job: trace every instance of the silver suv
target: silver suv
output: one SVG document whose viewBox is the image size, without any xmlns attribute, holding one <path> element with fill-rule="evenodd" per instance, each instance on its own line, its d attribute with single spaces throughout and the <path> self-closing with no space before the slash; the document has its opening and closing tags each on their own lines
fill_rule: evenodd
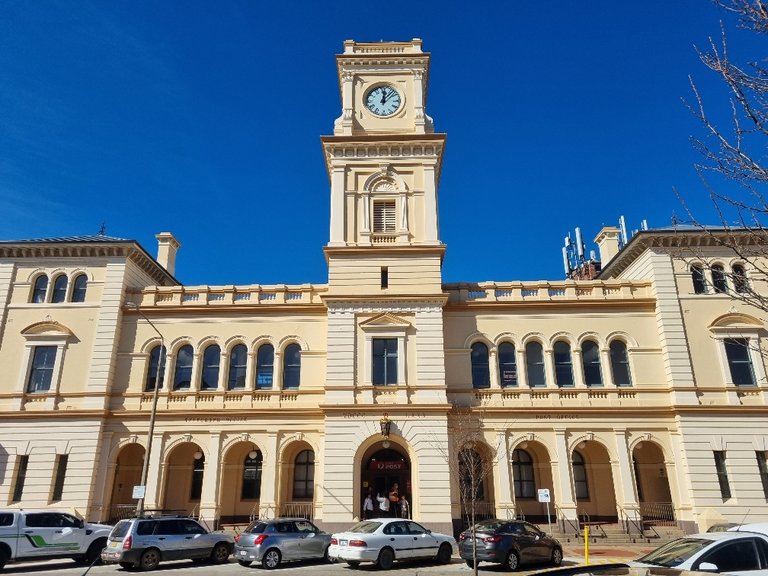
<svg viewBox="0 0 768 576">
<path fill-rule="evenodd" d="M 101 553 L 102 560 L 106 563 L 119 563 L 124 569 L 137 568 L 144 570 L 154 570 L 161 561 L 191 559 L 197 561 L 208 561 L 218 563 L 226 563 L 232 551 L 234 543 L 232 536 L 221 532 L 210 532 L 195 520 L 187 517 L 145 517 L 120 520 L 115 526 L 109 535 L 106 548 Z"/>
<path fill-rule="evenodd" d="M 240 534 L 235 537 L 235 558 L 240 565 L 249 566 L 253 561 L 260 562 L 265 569 L 275 569 L 283 561 L 314 559 L 324 559 L 328 562 L 328 552 L 331 536 L 318 528 L 309 520 L 301 518 L 278 518 L 267 520 L 255 520 Z"/>
</svg>

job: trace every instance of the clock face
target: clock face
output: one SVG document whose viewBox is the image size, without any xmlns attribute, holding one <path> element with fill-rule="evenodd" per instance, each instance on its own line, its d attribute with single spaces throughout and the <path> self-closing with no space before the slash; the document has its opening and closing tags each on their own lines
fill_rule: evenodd
<svg viewBox="0 0 768 576">
<path fill-rule="evenodd" d="M 365 97 L 365 104 L 369 111 L 378 116 L 388 116 L 396 112 L 399 108 L 401 104 L 401 97 L 398 91 L 392 85 L 380 85 L 370 90 Z"/>
</svg>

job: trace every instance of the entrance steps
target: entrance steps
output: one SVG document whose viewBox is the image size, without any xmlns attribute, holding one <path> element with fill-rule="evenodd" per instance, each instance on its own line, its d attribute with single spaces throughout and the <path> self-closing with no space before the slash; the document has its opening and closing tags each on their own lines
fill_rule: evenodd
<svg viewBox="0 0 768 576">
<path fill-rule="evenodd" d="M 651 545 L 658 546 L 686 535 L 681 529 L 675 526 L 660 526 L 649 524 L 644 525 L 643 533 L 636 530 L 631 533 L 626 532 L 623 524 L 615 523 L 594 523 L 589 526 L 589 540 L 590 544 L 613 546 Z M 552 535 L 563 543 L 579 544 L 584 542 L 584 527 L 577 533 L 575 527 L 571 530 L 563 530 L 559 524 L 552 524 Z M 548 531 L 549 526 L 545 524 L 537 524 L 542 531 Z"/>
</svg>

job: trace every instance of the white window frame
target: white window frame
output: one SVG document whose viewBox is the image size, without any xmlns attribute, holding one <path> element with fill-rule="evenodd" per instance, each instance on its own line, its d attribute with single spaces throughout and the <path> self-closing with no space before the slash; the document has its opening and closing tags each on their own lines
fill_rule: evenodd
<svg viewBox="0 0 768 576">
<path fill-rule="evenodd" d="M 373 342 L 374 338 L 390 338 L 397 339 L 398 346 L 397 367 L 397 386 L 406 385 L 406 334 L 407 326 L 382 326 L 370 325 L 361 327 L 365 336 L 365 357 L 363 375 L 363 383 L 369 386 L 373 386 Z"/>
<path fill-rule="evenodd" d="M 716 327 L 712 329 L 713 336 L 717 343 L 718 354 L 720 361 L 722 380 L 728 387 L 742 389 L 746 387 L 736 385 L 732 380 L 730 369 L 725 347 L 725 339 L 746 339 L 749 343 L 748 348 L 750 361 L 751 361 L 755 379 L 755 389 L 764 388 L 768 387 L 762 355 L 759 353 L 762 347 L 759 334 L 757 328 L 738 328 L 730 327 L 725 329 Z"/>
<path fill-rule="evenodd" d="M 372 205 L 373 206 L 372 231 L 375 234 L 395 234 L 397 231 L 397 198 L 382 198 L 380 199 L 374 199 Z M 377 208 L 381 208 L 383 219 L 382 221 L 383 229 L 377 229 Z M 384 209 L 391 206 L 391 210 Z"/>
<path fill-rule="evenodd" d="M 64 357 L 68 343 L 69 335 L 61 333 L 62 334 L 47 334 L 43 335 L 31 334 L 25 335 L 27 340 L 24 349 L 22 363 L 23 368 L 20 372 L 20 376 L 17 386 L 17 391 L 26 397 L 43 397 L 51 395 L 58 395 L 60 386 Z M 45 392 L 27 392 L 27 385 L 32 369 L 32 363 L 34 355 L 34 349 L 41 346 L 56 346 L 56 355 L 51 376 L 51 384 L 49 390 Z"/>
</svg>

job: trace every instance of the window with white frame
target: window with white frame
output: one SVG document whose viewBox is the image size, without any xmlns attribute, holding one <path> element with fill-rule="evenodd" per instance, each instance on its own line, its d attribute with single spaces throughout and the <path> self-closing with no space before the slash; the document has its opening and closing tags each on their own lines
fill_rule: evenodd
<svg viewBox="0 0 768 576">
<path fill-rule="evenodd" d="M 389 200 L 376 200 L 373 204 L 373 231 L 376 233 L 392 233 L 396 231 L 396 201 L 393 199 Z"/>
<path fill-rule="evenodd" d="M 42 346 L 35 346 L 32 353 L 32 358 L 26 390 L 29 393 L 35 393 L 48 392 L 51 387 L 56 358 L 57 346 L 44 345 Z"/>
<path fill-rule="evenodd" d="M 374 338 L 372 341 L 372 383 L 376 385 L 398 384 L 398 342 L 397 338 Z"/>
<path fill-rule="evenodd" d="M 723 382 L 727 385 L 742 386 L 764 386 L 766 378 L 763 362 L 759 332 L 761 325 L 757 319 L 739 315 L 730 315 L 719 319 L 718 324 L 709 328 L 717 344 L 718 354 L 721 360 Z"/>
<path fill-rule="evenodd" d="M 732 383 L 738 386 L 753 386 L 756 384 L 753 366 L 749 349 L 750 343 L 748 338 L 725 338 L 723 342 Z"/>
<path fill-rule="evenodd" d="M 18 390 L 28 394 L 44 394 L 58 391 L 64 355 L 68 342 L 72 334 L 67 328 L 60 324 L 46 321 L 32 325 L 22 331 L 26 342 Z"/>
<path fill-rule="evenodd" d="M 359 324 L 363 333 L 364 343 L 361 342 L 361 350 L 365 351 L 361 359 L 362 365 L 359 371 L 362 377 L 362 384 L 373 385 L 406 385 L 406 377 L 405 362 L 407 357 L 406 342 L 406 333 L 410 325 L 408 321 L 390 314 L 381 314 Z"/>
</svg>

